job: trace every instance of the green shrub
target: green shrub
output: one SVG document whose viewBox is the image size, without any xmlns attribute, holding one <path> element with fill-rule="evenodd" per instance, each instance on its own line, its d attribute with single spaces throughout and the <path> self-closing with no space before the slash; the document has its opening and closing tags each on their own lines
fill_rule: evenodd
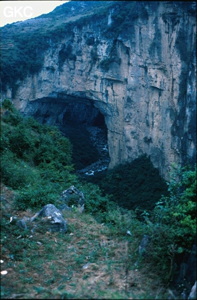
<svg viewBox="0 0 197 300">
<path fill-rule="evenodd" d="M 146 234 L 148 233 L 151 238 L 149 261 L 150 259 L 156 268 L 162 275 L 163 279 L 168 282 L 173 278 L 173 275 L 176 270 L 176 261 L 179 256 L 182 256 L 186 253 L 191 251 L 192 246 L 195 242 L 196 236 L 196 180 L 196 168 L 194 170 L 178 167 L 171 173 L 171 178 L 168 184 L 169 196 L 163 197 L 161 199 L 156 205 L 153 212 L 149 214 L 148 213 L 144 214 L 146 222 Z"/>
<path fill-rule="evenodd" d="M 112 233 L 117 236 L 118 235 L 125 237 L 123 236 L 132 236 L 133 241 L 135 239 L 134 238 L 139 242 L 144 233 L 144 226 L 143 222 L 139 221 L 136 214 L 133 210 L 130 210 L 124 209 L 118 206 L 115 209 L 113 206 L 109 205 L 109 209 L 108 209 L 107 213 L 105 213 L 103 220 L 110 228 Z"/>
<path fill-rule="evenodd" d="M 49 164 L 53 162 L 54 165 L 59 166 L 60 163 L 63 166 L 67 166 L 65 165 L 71 164 L 71 145 L 69 141 L 65 138 L 60 135 L 61 134 L 56 131 L 58 130 L 53 130 L 48 131 L 48 134 L 43 134 L 45 133 L 40 134 L 38 140 L 34 155 L 34 162 L 37 166 L 43 163 L 47 163 Z"/>
<path fill-rule="evenodd" d="M 70 141 L 61 135 L 57 128 L 39 124 L 39 123 L 31 118 L 24 118 L 17 112 L 13 110 L 13 112 L 9 112 L 9 116 L 13 118 L 8 118 L 3 115 L 1 147 L 1 174 L 2 182 L 16 190 L 17 190 L 18 195 L 16 200 L 18 208 L 39 207 L 55 200 L 64 189 L 77 182 L 77 178 L 73 173 L 73 168 L 71 164 L 72 160 L 72 151 Z M 13 120 L 18 119 L 18 122 L 13 127 Z"/>
<path fill-rule="evenodd" d="M 2 114 L 2 122 L 9 123 L 9 124 L 14 126 L 19 124 L 21 121 L 21 117 L 19 113 L 17 111 L 13 104 L 9 99 L 6 99 L 1 103 L 1 107 L 6 111 Z"/>
<path fill-rule="evenodd" d="M 73 49 L 71 44 L 66 45 L 64 44 L 59 52 L 58 61 L 59 64 L 59 68 L 61 68 L 65 61 L 66 60 L 72 60 L 76 61 L 76 56 L 77 55 L 73 54 Z"/>
<path fill-rule="evenodd" d="M 33 151 L 33 150 L 35 146 L 36 140 L 29 130 L 28 130 L 24 124 L 18 124 L 18 126 L 12 128 L 12 129 L 10 132 L 9 138 L 10 150 L 14 153 L 20 158 L 24 158 L 29 152 Z"/>
<path fill-rule="evenodd" d="M 34 74 L 38 72 L 41 68 L 44 60 L 44 52 L 50 46 L 49 39 L 49 35 L 41 29 L 37 30 L 38 31 L 32 30 L 29 32 L 25 31 L 25 32 L 20 31 L 16 32 L 12 27 L 7 32 L 6 28 L 1 29 L 4 33 L 2 37 L 7 36 L 5 35 L 9 34 L 9 38 L 12 42 L 13 46 L 8 49 L 2 49 L 2 53 L 1 59 L 2 63 L 1 74 L 3 89 L 6 89 L 7 85 L 13 88 L 17 89 L 16 80 L 22 80 L 29 74 Z M 2 43 L 6 42 L 3 37 L 2 42 Z"/>
<path fill-rule="evenodd" d="M 174 242 L 180 243 L 180 247 L 186 247 L 186 248 L 194 242 L 194 237 L 196 233 L 196 191 L 197 184 L 196 183 L 196 168 L 193 170 L 188 170 L 184 168 L 179 167 L 174 170 L 171 175 L 171 179 L 169 183 L 168 189 L 170 194 L 168 197 L 163 197 L 157 204 L 154 211 L 155 215 L 156 221 L 162 224 L 170 224 L 170 226 L 174 232 L 175 237 Z"/>
<path fill-rule="evenodd" d="M 113 200 L 119 205 L 124 207 L 128 209 L 139 209 L 139 211 L 150 210 L 154 208 L 156 202 L 158 202 L 162 194 L 167 194 L 167 186 L 165 182 L 161 177 L 158 170 L 154 168 L 149 158 L 145 156 L 142 156 L 130 163 L 123 164 L 116 167 L 112 170 L 108 171 L 99 184 L 101 188 L 104 192 L 109 194 L 113 196 Z"/>
<path fill-rule="evenodd" d="M 18 114 L 14 114 L 9 112 L 9 111 L 3 116 L 2 120 L 3 122 L 8 123 L 13 126 L 17 126 L 21 121 L 21 116 Z"/>
<path fill-rule="evenodd" d="M 6 121 L 7 126 L 3 124 L 2 133 L 2 149 L 9 148 L 9 150 L 16 154 L 18 158 L 24 159 L 36 165 L 43 163 L 49 163 L 53 162 L 54 165 L 65 167 L 71 164 L 72 156 L 72 148 L 69 140 L 62 136 L 58 129 L 54 127 L 50 127 L 45 125 L 42 125 L 35 121 L 30 118 L 23 118 L 17 113 L 10 113 L 9 117 L 3 116 L 4 123 Z"/>
<path fill-rule="evenodd" d="M 101 191 L 99 187 L 98 186 L 91 183 L 86 183 L 88 184 L 83 184 L 83 189 L 86 201 L 85 204 L 85 208 L 88 213 L 99 216 L 101 218 L 103 218 L 106 212 L 107 214 L 111 208 L 112 209 L 116 207 L 115 203 L 111 202 L 109 196 L 103 196 Z"/>
<path fill-rule="evenodd" d="M 14 107 L 12 103 L 9 99 L 4 99 L 2 103 L 2 107 L 7 110 L 11 112 L 13 112 L 14 111 Z"/>
<path fill-rule="evenodd" d="M 112 15 L 112 24 L 111 26 L 107 26 L 104 30 L 104 35 L 108 38 L 112 38 L 116 39 L 119 35 L 124 36 L 131 38 L 133 36 L 134 28 L 135 21 L 139 18 L 146 19 L 148 18 L 148 14 L 146 9 L 143 4 L 137 1 L 120 1 L 118 5 L 118 6 L 115 7 L 115 11 Z"/>
<path fill-rule="evenodd" d="M 59 190 L 55 188 L 56 187 L 49 182 L 43 181 L 39 181 L 39 182 L 33 185 L 31 185 L 22 189 L 21 189 L 16 198 L 16 205 L 18 209 L 36 208 L 40 208 L 47 204 L 51 203 L 54 204 L 59 197 Z"/>
<path fill-rule="evenodd" d="M 18 159 L 17 158 L 12 152 L 8 151 L 5 151 L 1 153 L 1 179 L 4 184 L 14 189 L 19 189 L 25 187 L 29 184 L 31 184 L 36 180 L 37 176 L 36 172 L 26 163 L 25 162 Z"/>
</svg>

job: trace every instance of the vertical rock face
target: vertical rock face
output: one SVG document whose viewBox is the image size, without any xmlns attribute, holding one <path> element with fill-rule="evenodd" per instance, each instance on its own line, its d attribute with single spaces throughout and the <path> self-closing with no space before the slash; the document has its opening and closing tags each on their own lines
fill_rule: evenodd
<svg viewBox="0 0 197 300">
<path fill-rule="evenodd" d="M 154 165 L 160 169 L 161 175 L 167 178 L 169 168 L 172 163 L 182 164 L 195 163 L 195 110 L 196 93 L 195 89 L 196 57 L 195 35 L 196 31 L 195 10 L 195 3 L 189 2 L 161 2 L 140 2 L 135 6 L 136 14 L 129 22 L 127 27 L 120 28 L 117 24 L 117 18 L 125 4 L 120 2 L 108 9 L 108 14 L 102 17 L 90 18 L 90 21 L 79 26 L 74 23 L 70 31 L 58 43 L 54 43 L 46 50 L 42 69 L 36 74 L 27 76 L 24 80 L 18 82 L 18 88 L 14 96 L 10 87 L 2 97 L 12 98 L 17 108 L 21 111 L 34 114 L 31 104 L 34 100 L 50 98 L 54 101 L 71 101 L 89 99 L 104 116 L 108 131 L 108 142 L 111 167 L 123 162 L 130 161 L 143 154 L 149 155 Z"/>
</svg>

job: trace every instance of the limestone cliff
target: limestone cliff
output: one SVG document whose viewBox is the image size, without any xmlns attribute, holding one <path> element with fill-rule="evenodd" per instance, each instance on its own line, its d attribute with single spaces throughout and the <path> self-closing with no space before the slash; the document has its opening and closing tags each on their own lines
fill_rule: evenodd
<svg viewBox="0 0 197 300">
<path fill-rule="evenodd" d="M 11 98 L 19 110 L 30 114 L 34 113 L 33 101 L 50 99 L 58 103 L 61 99 L 61 102 L 89 100 L 104 116 L 108 132 L 108 141 L 110 160 L 110 167 L 126 161 L 130 161 L 145 153 L 149 155 L 154 165 L 159 168 L 162 175 L 167 178 L 169 167 L 172 163 L 185 164 L 195 162 L 196 137 L 195 132 L 195 109 L 196 93 L 195 89 L 196 59 L 195 35 L 196 31 L 195 9 L 195 2 L 175 2 L 171 1 L 161 2 L 110 2 L 99 9 L 90 11 L 84 16 L 80 18 L 75 5 L 79 5 L 81 10 L 89 4 L 81 1 L 70 3 L 67 10 L 69 23 L 62 35 L 57 41 L 48 39 L 49 45 L 44 51 L 44 61 L 38 72 L 30 73 L 13 85 L 8 85 L 2 93 L 2 98 Z M 43 25 L 42 18 L 37 20 Z M 62 7 L 67 7 L 65 3 Z"/>
</svg>

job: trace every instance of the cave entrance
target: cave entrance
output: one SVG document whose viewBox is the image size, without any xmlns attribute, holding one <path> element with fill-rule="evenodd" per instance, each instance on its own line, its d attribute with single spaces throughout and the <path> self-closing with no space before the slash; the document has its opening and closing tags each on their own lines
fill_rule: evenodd
<svg viewBox="0 0 197 300">
<path fill-rule="evenodd" d="M 25 114 L 33 116 L 36 119 L 41 123 L 56 126 L 59 128 L 63 135 L 69 138 L 73 146 L 73 162 L 77 171 L 81 174 L 86 176 L 90 176 L 107 169 L 109 162 L 109 156 L 107 142 L 107 129 L 104 115 L 93 105 L 93 101 L 86 99 L 52 99 L 49 98 L 45 99 L 41 99 L 30 102 L 25 110 Z"/>
</svg>

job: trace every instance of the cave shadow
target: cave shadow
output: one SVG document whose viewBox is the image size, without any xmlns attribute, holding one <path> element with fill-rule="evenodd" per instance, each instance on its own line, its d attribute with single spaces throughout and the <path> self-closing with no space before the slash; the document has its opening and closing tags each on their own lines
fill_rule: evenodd
<svg viewBox="0 0 197 300">
<path fill-rule="evenodd" d="M 107 142 L 107 128 L 104 115 L 94 105 L 94 101 L 79 98 L 73 99 L 56 99 L 44 98 L 29 102 L 25 112 L 26 115 L 30 115 L 37 119 L 40 123 L 58 127 L 62 134 L 70 140 L 73 150 L 73 163 L 76 170 L 84 170 L 84 174 L 89 172 L 88 167 L 97 162 L 97 161 L 104 162 L 105 166 L 109 164 L 109 156 Z M 97 171 L 98 167 L 96 164 L 93 172 Z"/>
</svg>

